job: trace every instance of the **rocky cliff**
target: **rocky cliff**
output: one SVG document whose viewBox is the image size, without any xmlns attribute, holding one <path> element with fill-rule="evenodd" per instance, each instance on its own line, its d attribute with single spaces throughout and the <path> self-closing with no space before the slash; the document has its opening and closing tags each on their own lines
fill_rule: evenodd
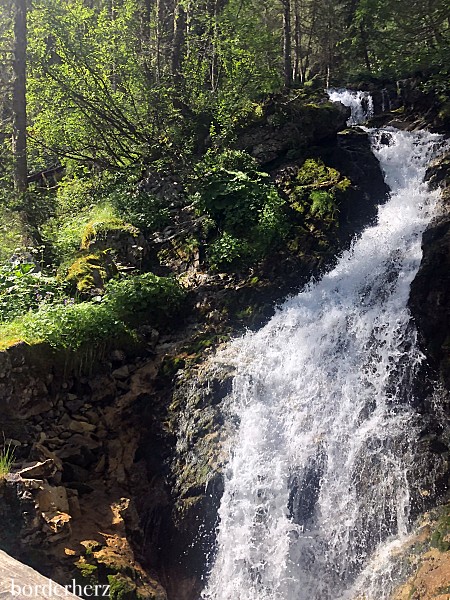
<svg viewBox="0 0 450 600">
<path fill-rule="evenodd" d="M 57 352 L 45 346 L 17 345 L 0 354 L 0 402 L 5 440 L 15 449 L 13 470 L 0 485 L 0 548 L 63 584 L 72 582 L 111 584 L 111 598 L 193 600 L 202 586 L 202 580 L 221 493 L 221 468 L 226 459 L 220 442 L 224 437 L 222 404 L 230 389 L 232 374 L 208 360 L 222 340 L 248 326 L 257 327 L 273 313 L 275 303 L 332 264 L 336 254 L 348 245 L 353 237 L 375 217 L 377 203 L 386 197 L 387 189 L 365 132 L 344 130 L 348 111 L 342 107 L 312 105 L 298 113 L 295 102 L 281 108 L 271 107 L 260 123 L 244 130 L 236 143 L 253 154 L 285 190 L 306 160 L 321 161 L 350 182 L 350 187 L 340 196 L 338 217 L 332 234 L 311 229 L 254 268 L 237 273 L 214 273 L 206 271 L 200 256 L 182 250 L 186 236 L 202 226 L 193 212 L 178 215 L 185 225 L 145 240 L 149 255 L 163 257 L 161 268 L 182 274 L 189 292 L 185 323 L 175 324 L 171 331 L 146 330 L 146 345 L 128 352 L 119 345 L 101 356 Z"/>
<path fill-rule="evenodd" d="M 212 536 L 222 489 L 221 469 L 226 460 L 221 443 L 225 436 L 223 412 L 233 373 L 210 358 L 223 341 L 247 327 L 257 327 L 272 315 L 276 303 L 333 264 L 334 258 L 376 216 L 376 206 L 388 192 L 364 131 L 344 129 L 348 113 L 341 108 L 332 120 L 326 107 L 324 119 L 308 130 L 308 117 L 317 120 L 321 109 L 314 105 L 299 119 L 292 107 L 283 107 L 284 121 L 271 108 L 260 123 L 245 129 L 236 144 L 250 152 L 269 172 L 284 194 L 306 159 L 320 160 L 350 180 L 351 186 L 340 199 L 337 228 L 328 237 L 311 230 L 252 269 L 238 273 L 214 273 L 206 271 L 198 253 L 183 250 L 186 236 L 202 226 L 193 212 L 175 216 L 189 227 L 164 231 L 146 242 L 151 256 L 164 257 L 161 267 L 183 275 L 189 294 L 185 323 L 179 324 L 170 332 L 147 330 L 146 346 L 127 354 L 119 345 L 91 365 L 95 357 L 56 353 L 46 347 L 18 345 L 0 355 L 0 401 L 4 436 L 15 448 L 15 466 L 0 487 L 0 547 L 60 583 L 71 581 L 110 583 L 113 598 L 167 600 L 197 600 L 205 569 L 205 559 L 213 546 Z M 424 262 L 412 290 L 411 305 L 432 370 L 441 372 L 442 383 L 448 387 L 448 271 L 449 243 L 448 194 L 444 194 L 442 213 L 424 236 Z M 429 172 L 433 185 L 448 185 L 443 160 Z M 439 452 L 446 452 L 444 427 L 429 438 Z"/>
</svg>

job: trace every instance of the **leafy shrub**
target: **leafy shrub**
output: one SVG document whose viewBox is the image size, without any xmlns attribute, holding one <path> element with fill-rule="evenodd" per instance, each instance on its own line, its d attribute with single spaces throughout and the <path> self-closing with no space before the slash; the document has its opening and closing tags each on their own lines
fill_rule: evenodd
<svg viewBox="0 0 450 600">
<path fill-rule="evenodd" d="M 51 306 L 43 306 L 36 312 L 27 314 L 22 321 L 26 341 L 40 341 L 48 343 L 51 347 L 75 350 L 86 345 L 95 345 L 107 339 L 113 339 L 128 332 L 127 328 L 107 306 L 101 303 L 91 302 L 84 302 L 77 304 L 63 304 Z"/>
<path fill-rule="evenodd" d="M 151 232 L 165 227 L 170 221 L 170 213 L 168 208 L 163 199 L 156 196 L 140 190 L 136 184 L 132 184 L 128 182 L 122 182 L 117 184 L 108 196 L 108 200 L 118 213 L 122 217 L 127 221 L 144 232 Z"/>
<path fill-rule="evenodd" d="M 322 225 L 331 226 L 336 225 L 336 216 L 338 212 L 338 204 L 337 200 L 339 193 L 344 192 L 351 184 L 350 180 L 342 175 L 335 169 L 328 167 L 319 159 L 307 159 L 299 170 L 295 179 L 284 184 L 284 190 L 288 194 L 292 208 L 298 213 L 302 215 L 305 222 L 320 220 Z"/>
<path fill-rule="evenodd" d="M 23 246 L 26 238 L 26 228 L 20 216 L 17 212 L 6 209 L 0 205 L 0 261 L 3 262 L 9 259 L 17 247 Z"/>
<path fill-rule="evenodd" d="M 119 318 L 132 321 L 141 320 L 144 314 L 146 320 L 155 320 L 160 321 L 170 317 L 178 310 L 185 295 L 185 292 L 175 279 L 155 276 L 152 272 L 139 275 L 120 280 L 111 280 L 106 286 L 106 293 L 105 302 L 108 308 Z"/>
<path fill-rule="evenodd" d="M 259 171 L 256 161 L 245 152 L 228 150 L 221 153 L 209 152 L 196 167 L 192 188 L 195 189 L 194 198 L 199 211 L 207 216 L 214 224 L 217 238 L 211 242 L 207 253 L 211 268 L 218 269 L 236 267 L 241 264 L 248 265 L 262 258 L 286 236 L 288 228 L 284 210 L 284 200 L 279 196 L 268 175 Z"/>
<path fill-rule="evenodd" d="M 167 323 L 179 310 L 185 295 L 183 288 L 172 278 L 159 277 L 150 272 L 118 281 L 110 281 L 106 286 L 106 293 L 103 299 L 95 298 L 90 302 L 75 303 L 73 299 L 66 298 L 62 304 L 41 304 L 35 312 L 28 312 L 15 320 L 2 326 L 0 332 L 0 348 L 3 349 L 20 340 L 30 343 L 45 342 L 55 348 L 76 350 L 82 347 L 94 348 L 118 337 L 133 335 L 132 327 L 148 322 L 158 325 Z"/>
<path fill-rule="evenodd" d="M 82 212 L 68 219 L 55 217 L 48 220 L 41 229 L 41 235 L 46 244 L 50 247 L 52 256 L 56 264 L 60 264 L 72 260 L 80 249 L 81 243 L 82 232 L 90 216 L 86 212 Z"/>
<path fill-rule="evenodd" d="M 270 183 L 268 174 L 257 171 L 258 165 L 252 157 L 244 152 L 228 150 L 220 154 L 209 152 L 195 168 L 196 175 L 193 186 L 196 191 L 194 195 L 199 210 L 212 218 L 220 229 L 226 230 L 237 235 L 244 233 L 251 227 L 257 224 L 261 213 L 269 199 L 273 197 L 274 188 Z"/>
<path fill-rule="evenodd" d="M 252 253 L 251 248 L 246 240 L 240 239 L 226 232 L 225 232 L 211 243 L 208 249 L 208 256 L 210 265 L 214 270 L 224 269 L 224 270 L 238 263 L 244 262 L 250 258 Z"/>
<path fill-rule="evenodd" d="M 35 265 L 32 263 L 23 263 L 15 265 L 10 263 L 0 267 L 0 321 L 10 321 L 22 315 L 30 310 L 35 310 L 40 306 L 44 304 L 52 304 L 60 301 L 66 294 L 66 286 L 55 277 L 47 277 L 39 273 L 33 272 Z"/>
</svg>

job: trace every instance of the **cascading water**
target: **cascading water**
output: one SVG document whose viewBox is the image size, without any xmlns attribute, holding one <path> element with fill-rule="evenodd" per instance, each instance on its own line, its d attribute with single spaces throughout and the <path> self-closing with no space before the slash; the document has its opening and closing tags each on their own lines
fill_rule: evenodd
<svg viewBox="0 0 450 600">
<path fill-rule="evenodd" d="M 225 475 L 225 489 L 220 507 L 216 557 L 202 598 L 206 600 L 327 600 L 352 597 L 354 584 L 382 542 L 407 534 L 411 508 L 416 501 L 419 423 L 411 402 L 411 383 L 422 359 L 407 304 L 409 289 L 421 261 L 421 235 L 433 211 L 434 197 L 423 182 L 427 162 L 439 141 L 438 136 L 424 132 L 411 133 L 390 129 L 370 131 L 372 144 L 392 191 L 390 200 L 379 209 L 378 225 L 367 229 L 349 251 L 343 254 L 335 269 L 286 302 L 264 328 L 235 341 L 219 360 L 235 363 L 237 370 L 229 403 L 230 422 L 238 422 Z M 331 92 L 331 98 L 353 106 L 353 121 L 360 119 L 361 108 L 355 105 L 353 94 Z M 369 600 L 387 599 L 390 587 L 385 580 L 375 591 L 363 590 Z"/>
<path fill-rule="evenodd" d="M 363 123 L 371 119 L 374 114 L 373 100 L 371 94 L 365 91 L 355 91 L 343 89 L 330 89 L 328 92 L 329 97 L 332 102 L 340 102 L 351 108 L 351 115 L 346 123 L 349 125 L 355 125 Z"/>
</svg>

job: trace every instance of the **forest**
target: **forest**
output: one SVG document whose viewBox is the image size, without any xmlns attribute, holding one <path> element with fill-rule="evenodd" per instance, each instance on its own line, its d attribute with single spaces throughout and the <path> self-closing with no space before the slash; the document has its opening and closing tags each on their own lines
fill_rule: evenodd
<svg viewBox="0 0 450 600">
<path fill-rule="evenodd" d="M 282 245 L 299 245 L 291 227 L 322 231 L 322 246 L 333 237 L 339 198 L 351 182 L 313 157 L 291 150 L 292 158 L 304 160 L 297 186 L 276 184 L 266 168 L 237 143 L 241 131 L 266 119 L 275 126 L 298 110 L 304 138 L 320 118 L 302 113 L 328 107 L 324 88 L 361 82 L 382 86 L 406 77 L 419 76 L 424 93 L 430 90 L 438 97 L 445 119 L 449 113 L 449 8 L 447 0 L 201 0 L 2 0 L 0 17 L 1 90 L 0 175 L 1 179 L 0 312 L 4 347 L 18 339 L 45 339 L 53 344 L 76 347 L 95 329 L 100 338 L 129 325 L 127 311 L 120 298 L 135 292 L 137 304 L 161 306 L 160 298 L 169 298 L 164 311 L 176 310 L 186 289 L 164 268 L 148 259 L 146 245 L 165 228 L 180 228 L 180 214 L 189 208 L 202 222 L 202 235 L 184 235 L 182 251 L 200 253 L 203 266 L 213 272 L 249 269 Z M 131 259 L 108 247 L 108 232 L 121 232 L 135 240 Z M 161 191 L 169 179 L 171 190 Z"/>
<path fill-rule="evenodd" d="M 335 598 L 417 600 L 449 597 L 450 508 L 448 503 L 450 351 L 450 145 L 450 0 L 0 0 L 0 589 L 12 578 L 28 586 L 32 566 L 39 581 L 84 586 L 86 599 L 96 585 L 108 586 L 111 600 L 328 600 Z"/>
</svg>

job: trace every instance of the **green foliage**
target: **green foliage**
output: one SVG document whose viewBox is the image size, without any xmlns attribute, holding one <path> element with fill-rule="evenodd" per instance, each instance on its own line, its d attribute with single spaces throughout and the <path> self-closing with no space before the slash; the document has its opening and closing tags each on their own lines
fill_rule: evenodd
<svg viewBox="0 0 450 600">
<path fill-rule="evenodd" d="M 252 257 L 252 251 L 251 247 L 247 241 L 236 237 L 226 232 L 225 232 L 211 243 L 208 249 L 208 255 L 210 266 L 215 270 L 226 270 L 234 266 L 240 266 L 238 265 Z"/>
<path fill-rule="evenodd" d="M 5 347 L 19 340 L 23 340 L 29 343 L 44 342 L 55 348 L 75 350 L 88 347 L 93 348 L 116 339 L 133 336 L 133 327 L 137 327 L 145 323 L 150 323 L 156 326 L 167 326 L 181 309 L 185 296 L 185 292 L 175 279 L 160 277 L 149 273 L 107 283 L 104 298 L 96 297 L 90 302 L 75 303 L 74 299 L 66 298 L 63 302 L 51 304 L 41 302 L 34 312 L 30 311 L 2 327 L 0 331 L 1 347 Z"/>
<path fill-rule="evenodd" d="M 195 171 L 196 175 L 192 185 L 195 190 L 194 199 L 200 212 L 207 215 L 213 222 L 218 234 L 211 244 L 208 253 L 211 266 L 216 269 L 236 266 L 240 263 L 249 264 L 261 258 L 286 236 L 287 226 L 283 209 L 285 203 L 279 196 L 268 175 L 259 171 L 256 161 L 245 152 L 228 150 L 221 153 L 209 152 L 196 166 Z"/>
<path fill-rule="evenodd" d="M 119 574 L 115 575 L 108 575 L 108 581 L 110 588 L 109 596 L 111 600 L 137 600 L 136 590 L 136 586 L 127 578 Z"/>
<path fill-rule="evenodd" d="M 95 209 L 90 219 L 85 225 L 82 232 L 80 248 L 83 250 L 87 249 L 98 240 L 105 239 L 108 233 L 118 231 L 125 231 L 135 237 L 139 234 L 139 230 L 129 224 L 124 222 L 121 218 L 116 216 L 114 209 L 110 205 L 106 204 Z"/>
<path fill-rule="evenodd" d="M 151 232 L 164 228 L 170 221 L 170 215 L 168 207 L 164 200 L 159 197 L 148 193 L 140 189 L 137 182 L 132 180 L 125 180 L 117 178 L 115 184 L 111 185 L 111 190 L 108 195 L 108 200 L 120 216 L 128 222 L 137 227 L 143 232 Z"/>
<path fill-rule="evenodd" d="M 350 180 L 343 176 L 336 170 L 325 165 L 321 160 L 307 159 L 303 164 L 293 182 L 289 181 L 281 185 L 288 195 L 291 206 L 303 219 L 307 223 L 319 220 L 329 227 L 337 225 L 338 203 L 339 194 L 346 191 L 351 184 Z"/>
<path fill-rule="evenodd" d="M 204 158 L 195 167 L 196 176 L 193 186 L 196 190 L 195 199 L 200 211 L 206 214 L 214 220 L 218 227 L 237 234 L 258 222 L 259 214 L 265 205 L 267 197 L 272 190 L 268 181 L 268 175 L 257 171 L 257 162 L 244 152 L 228 150 L 222 153 L 208 152 Z"/>
<path fill-rule="evenodd" d="M 42 154 L 42 144 L 53 151 L 68 166 L 77 162 L 92 163 L 105 167 L 125 167 L 164 147 L 169 149 L 177 129 L 177 112 L 171 103 L 167 88 L 151 85 L 145 63 L 145 55 L 137 39 L 142 17 L 140 3 L 136 0 L 123 0 L 118 10 L 111 10 L 107 3 L 100 2 L 89 6 L 81 0 L 65 3 L 58 0 L 35 0 L 29 19 L 29 49 L 30 63 L 28 87 L 29 114 L 34 118 L 30 146 L 34 161 L 38 162 Z"/>
<path fill-rule="evenodd" d="M 125 324 L 119 320 L 106 304 L 90 302 L 75 304 L 42 306 L 38 311 L 27 314 L 22 320 L 25 341 L 35 342 L 37 341 L 44 342 L 55 348 L 76 350 L 84 346 L 95 346 L 108 340 L 113 340 L 130 333 Z"/>
<path fill-rule="evenodd" d="M 106 202 L 102 202 L 90 209 L 81 210 L 76 216 L 68 216 L 64 214 L 48 221 L 42 229 L 43 238 L 51 247 L 55 261 L 60 264 L 66 264 L 74 260 L 80 250 L 87 250 L 97 240 L 104 239 L 109 232 L 120 231 L 126 231 L 133 236 L 138 236 L 138 230 L 118 216 L 116 209 Z"/>
<path fill-rule="evenodd" d="M 15 459 L 15 448 L 10 444 L 5 444 L 3 448 L 0 452 L 0 480 L 5 479 L 7 475 L 11 472 L 11 469 Z"/>
<path fill-rule="evenodd" d="M 446 552 L 450 551 L 450 510 L 447 505 L 444 511 L 444 513 L 439 520 L 433 533 L 431 539 L 431 546 L 435 548 L 442 552 Z"/>
<path fill-rule="evenodd" d="M 16 212 L 5 208 L 0 205 L 0 263 L 3 263 L 13 255 L 16 248 L 24 246 L 27 235 L 26 228 L 20 215 Z"/>
<path fill-rule="evenodd" d="M 79 560 L 76 564 L 78 570 L 82 579 L 90 584 L 94 584 L 98 583 L 98 566 Z"/>
<path fill-rule="evenodd" d="M 395 0 L 397 2 L 377 0 L 362 0 L 353 6 L 349 14 L 350 26 L 346 31 L 339 32 L 341 37 L 339 48 L 345 74 L 365 71 L 364 80 L 375 76 L 394 79 L 408 76 L 419 71 L 438 71 L 449 62 L 449 50 L 448 5 L 446 0 L 432 0 L 426 3 L 416 0 Z"/>
<path fill-rule="evenodd" d="M 150 272 L 120 280 L 111 280 L 106 286 L 106 292 L 105 303 L 110 311 L 114 313 L 117 317 L 129 321 L 138 323 L 144 319 L 158 323 L 163 322 L 174 316 L 180 308 L 185 295 L 185 291 L 174 278 L 159 277 Z"/>
<path fill-rule="evenodd" d="M 48 277 L 39 272 L 34 272 L 36 265 L 32 263 L 23 263 L 15 264 L 9 263 L 0 267 L 0 321 L 10 321 L 21 316 L 31 310 L 35 310 L 41 306 L 59 302 L 66 296 L 66 286 L 55 277 Z"/>
</svg>

